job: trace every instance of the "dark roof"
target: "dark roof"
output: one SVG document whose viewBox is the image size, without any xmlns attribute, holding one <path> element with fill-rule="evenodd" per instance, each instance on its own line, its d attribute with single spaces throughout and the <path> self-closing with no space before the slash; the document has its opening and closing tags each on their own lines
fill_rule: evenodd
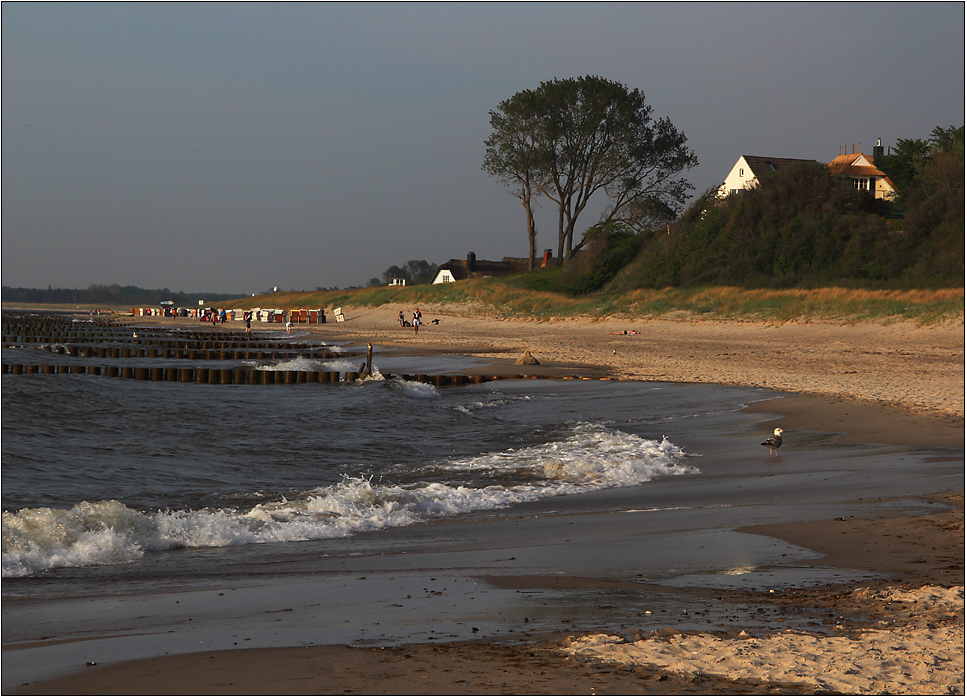
<svg viewBox="0 0 967 698">
<path fill-rule="evenodd" d="M 754 175 L 759 179 L 771 172 L 777 171 L 786 167 L 793 165 L 805 163 L 818 163 L 814 160 L 786 158 L 778 158 L 758 156 L 742 155 Z"/>
<path fill-rule="evenodd" d="M 473 278 L 501 276 L 505 276 L 512 273 L 511 264 L 504 262 L 499 262 L 477 259 L 475 263 L 475 270 L 472 274 L 468 268 L 466 260 L 462 259 L 452 259 L 437 268 L 437 272 L 444 270 L 449 271 L 454 281 L 463 280 L 469 278 Z"/>
</svg>

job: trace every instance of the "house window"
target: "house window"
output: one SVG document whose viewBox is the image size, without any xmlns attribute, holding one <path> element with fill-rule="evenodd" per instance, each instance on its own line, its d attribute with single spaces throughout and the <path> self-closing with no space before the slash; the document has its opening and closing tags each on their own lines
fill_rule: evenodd
<svg viewBox="0 0 967 698">
<path fill-rule="evenodd" d="M 451 276 L 447 274 L 443 274 L 442 278 L 442 282 L 447 283 L 451 281 L 450 277 Z"/>
<path fill-rule="evenodd" d="M 739 173 L 740 177 L 744 176 L 744 168 L 740 168 L 740 169 Z"/>
<path fill-rule="evenodd" d="M 869 180 L 866 178 L 853 178 L 853 184 L 855 189 L 862 190 L 868 190 L 869 188 L 868 184 Z"/>
</svg>

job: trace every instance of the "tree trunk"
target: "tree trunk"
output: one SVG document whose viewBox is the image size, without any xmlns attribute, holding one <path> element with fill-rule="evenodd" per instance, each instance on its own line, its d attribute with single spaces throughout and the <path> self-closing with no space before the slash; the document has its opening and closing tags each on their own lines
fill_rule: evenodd
<svg viewBox="0 0 967 698">
<path fill-rule="evenodd" d="M 563 207 L 559 209 L 559 238 L 558 243 L 557 266 L 562 266 L 564 261 L 564 256 L 566 236 L 564 225 L 564 213 Z"/>
<path fill-rule="evenodd" d="M 530 196 L 525 194 L 521 199 L 526 212 L 527 224 L 527 230 L 529 249 L 529 256 L 528 271 L 534 271 L 536 247 L 536 226 L 532 209 L 530 205 Z"/>
</svg>

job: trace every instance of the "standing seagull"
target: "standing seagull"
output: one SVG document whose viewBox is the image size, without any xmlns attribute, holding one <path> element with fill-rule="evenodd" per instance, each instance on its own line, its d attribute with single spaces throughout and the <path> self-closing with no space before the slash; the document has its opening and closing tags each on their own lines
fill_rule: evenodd
<svg viewBox="0 0 967 698">
<path fill-rule="evenodd" d="M 778 450 L 781 446 L 783 442 L 782 436 L 783 430 L 777 427 L 774 431 L 774 436 L 769 438 L 760 445 L 769 447 L 770 451 L 770 456 L 771 458 L 774 452 L 777 457 L 778 453 Z"/>
</svg>

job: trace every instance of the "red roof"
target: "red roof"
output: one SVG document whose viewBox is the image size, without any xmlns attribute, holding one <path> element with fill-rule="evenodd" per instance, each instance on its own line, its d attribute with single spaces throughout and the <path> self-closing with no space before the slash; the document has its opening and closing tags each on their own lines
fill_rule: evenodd
<svg viewBox="0 0 967 698">
<path fill-rule="evenodd" d="M 852 153 L 839 156 L 829 163 L 828 167 L 835 174 L 840 174 L 851 177 L 882 177 L 892 188 L 896 189 L 891 180 L 887 177 L 885 173 L 872 165 L 858 165 L 852 164 L 862 157 L 866 157 L 861 153 Z M 866 158 L 868 163 L 871 158 Z"/>
</svg>

